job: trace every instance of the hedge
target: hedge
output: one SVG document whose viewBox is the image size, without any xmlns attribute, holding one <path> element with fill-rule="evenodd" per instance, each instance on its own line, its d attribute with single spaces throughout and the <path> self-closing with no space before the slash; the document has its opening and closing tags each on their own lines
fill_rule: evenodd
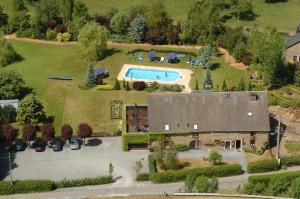
<svg viewBox="0 0 300 199">
<path fill-rule="evenodd" d="M 208 167 L 199 168 L 187 169 L 177 170 L 162 172 L 154 174 L 150 174 L 150 180 L 155 183 L 166 183 L 173 182 L 184 181 L 189 174 L 192 174 L 196 176 L 217 177 L 223 177 L 228 176 L 239 175 L 243 173 L 241 166 L 242 165 L 236 164 L 232 164 L 230 165 L 220 165 Z"/>
<path fill-rule="evenodd" d="M 94 88 L 97 90 L 112 90 L 115 88 L 113 86 L 109 84 L 104 84 L 106 85 L 98 85 Z"/>
<path fill-rule="evenodd" d="M 190 56 L 197 57 L 198 55 L 196 53 L 192 52 L 185 51 L 173 50 L 156 49 L 151 49 L 149 50 L 145 49 L 141 49 L 137 48 L 139 49 L 135 49 L 127 52 L 128 55 L 132 53 L 133 52 L 135 53 L 142 52 L 157 51 L 159 53 L 168 53 L 172 52 L 178 54 L 187 54 L 185 55 Z"/>
<path fill-rule="evenodd" d="M 275 171 L 280 169 L 280 165 L 278 164 L 277 160 L 262 160 L 260 161 L 252 162 L 248 163 L 248 173 L 260 173 L 264 172 Z"/>
<path fill-rule="evenodd" d="M 93 178 L 89 178 L 73 180 L 52 181 L 48 180 L 18 180 L 13 182 L 12 186 L 11 183 L 7 181 L 1 181 L 0 184 L 0 195 L 8 195 L 26 193 L 42 192 L 46 192 L 54 190 L 58 188 L 75 187 L 91 185 L 97 185 L 113 183 L 114 182 L 112 178 L 113 177 L 97 177 Z"/>
<path fill-rule="evenodd" d="M 75 187 L 85 186 L 92 185 L 97 185 L 113 183 L 114 182 L 112 177 L 110 176 L 105 176 L 101 177 L 89 178 L 79 179 L 69 180 L 65 179 L 61 181 L 55 182 L 55 184 L 56 188 L 60 188 Z"/>
<path fill-rule="evenodd" d="M 176 151 L 181 152 L 188 151 L 189 150 L 189 146 L 185 144 L 176 144 L 175 147 L 176 147 Z"/>
<path fill-rule="evenodd" d="M 291 172 L 286 172 L 274 174 L 261 175 L 257 175 L 251 176 L 248 178 L 248 182 L 255 184 L 260 183 L 264 183 L 267 187 L 270 181 L 273 177 L 275 178 L 279 176 L 282 177 L 284 177 L 290 180 L 296 179 L 296 178 L 300 177 L 300 171 L 295 171 Z"/>
<path fill-rule="evenodd" d="M 148 144 L 149 140 L 149 138 L 148 134 L 142 133 L 129 133 L 127 134 L 122 136 L 123 142 L 123 149 L 124 151 L 128 151 L 129 149 L 129 145 L 132 144 Z"/>
<path fill-rule="evenodd" d="M 284 166 L 295 166 L 300 165 L 300 156 L 290 156 L 286 157 L 283 157 L 281 160 L 281 164 Z"/>
<path fill-rule="evenodd" d="M 149 154 L 148 156 L 148 160 L 149 174 L 153 174 L 157 173 L 156 167 L 156 163 L 154 158 L 152 154 Z"/>
<path fill-rule="evenodd" d="M 136 181 L 149 181 L 149 174 L 147 173 L 141 173 L 143 174 L 139 174 L 136 178 Z"/>
<path fill-rule="evenodd" d="M 8 195 L 20 193 L 25 193 L 40 192 L 44 192 L 51 191 L 55 189 L 55 185 L 52 181 L 48 180 L 22 180 L 18 181 L 14 181 L 12 186 L 11 183 L 7 181 L 1 181 L 0 184 L 0 195 Z"/>
</svg>

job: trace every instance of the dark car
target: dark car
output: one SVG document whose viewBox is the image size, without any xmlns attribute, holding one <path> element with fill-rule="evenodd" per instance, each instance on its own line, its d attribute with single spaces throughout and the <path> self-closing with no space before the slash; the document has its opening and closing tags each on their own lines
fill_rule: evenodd
<svg viewBox="0 0 300 199">
<path fill-rule="evenodd" d="M 27 146 L 26 142 L 25 142 L 21 140 L 17 140 L 15 144 L 15 150 L 18 151 L 24 151 L 25 150 Z"/>
<path fill-rule="evenodd" d="M 56 139 L 52 141 L 52 147 L 53 151 L 57 152 L 55 151 L 61 151 L 63 148 L 63 142 L 61 140 L 57 139 Z"/>
<path fill-rule="evenodd" d="M 37 152 L 41 152 L 45 151 L 46 145 L 45 141 L 41 140 L 39 140 L 35 141 L 32 145 L 32 146 L 35 150 Z"/>
</svg>

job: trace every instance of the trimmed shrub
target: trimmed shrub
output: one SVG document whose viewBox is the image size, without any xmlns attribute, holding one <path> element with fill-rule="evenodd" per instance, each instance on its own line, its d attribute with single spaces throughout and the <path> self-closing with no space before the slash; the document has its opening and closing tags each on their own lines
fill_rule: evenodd
<svg viewBox="0 0 300 199">
<path fill-rule="evenodd" d="M 198 177 L 193 174 L 189 174 L 189 176 L 188 174 L 185 180 L 185 184 L 187 191 L 188 192 L 192 192 L 194 188 L 196 178 Z"/>
<path fill-rule="evenodd" d="M 287 172 L 275 174 L 263 175 L 259 175 L 251 176 L 248 178 L 248 182 L 255 184 L 259 183 L 263 183 L 266 186 L 268 186 L 271 180 L 271 178 L 275 177 L 282 176 L 290 180 L 291 181 L 297 178 L 298 177 L 300 177 L 300 173 L 299 171 L 296 171 L 292 172 Z"/>
<path fill-rule="evenodd" d="M 290 188 L 291 182 L 291 181 L 283 176 L 273 176 L 270 181 L 268 190 L 272 195 L 277 196 L 282 194 L 288 191 L 289 186 Z"/>
<path fill-rule="evenodd" d="M 146 87 L 146 83 L 143 81 L 134 81 L 132 87 L 133 85 L 133 89 L 137 91 L 141 91 L 145 89 Z"/>
<path fill-rule="evenodd" d="M 136 178 L 136 181 L 149 181 L 149 174 L 147 173 L 141 173 L 143 174 L 139 174 Z"/>
<path fill-rule="evenodd" d="M 129 149 L 129 145 L 132 144 L 148 144 L 149 141 L 148 134 L 142 133 L 136 134 L 130 133 L 132 134 L 127 134 L 122 136 L 123 142 L 123 149 L 124 151 L 128 151 Z"/>
<path fill-rule="evenodd" d="M 281 164 L 284 166 L 295 166 L 300 165 L 300 156 L 291 156 L 287 157 L 283 157 L 281 160 Z"/>
<path fill-rule="evenodd" d="M 148 156 L 148 160 L 149 174 L 153 174 L 157 173 L 156 167 L 156 163 L 154 158 L 152 154 L 149 154 Z"/>
<path fill-rule="evenodd" d="M 4 181 L 0 182 L 0 195 L 8 195 L 20 193 L 25 193 L 42 192 L 51 191 L 55 189 L 55 186 L 53 182 L 49 180 L 22 180 L 13 182 L 13 185 L 10 184 L 10 182 Z"/>
<path fill-rule="evenodd" d="M 114 89 L 112 85 L 108 84 L 104 85 L 99 85 L 94 88 L 97 90 L 113 90 Z"/>
<path fill-rule="evenodd" d="M 181 152 L 187 151 L 190 150 L 188 145 L 184 144 L 176 144 L 175 147 L 176 147 L 176 151 Z"/>
<path fill-rule="evenodd" d="M 155 183 L 166 183 L 173 182 L 184 181 L 189 174 L 193 174 L 196 176 L 217 177 L 231 176 L 235 175 L 239 175 L 243 173 L 241 166 L 238 164 L 233 164 L 231 165 L 220 165 L 209 167 L 200 168 L 186 169 L 179 170 L 173 171 L 160 172 L 160 173 L 150 175 L 150 180 Z"/>
<path fill-rule="evenodd" d="M 264 172 L 275 171 L 280 169 L 280 165 L 278 164 L 277 160 L 262 160 L 260 161 L 252 162 L 248 163 L 248 173 L 260 173 Z"/>
<path fill-rule="evenodd" d="M 177 84 L 169 85 L 162 85 L 164 84 L 160 85 L 160 90 L 163 91 L 168 91 L 181 92 L 183 90 L 183 86 Z"/>
<path fill-rule="evenodd" d="M 55 40 L 57 38 L 57 34 L 56 30 L 48 29 L 46 35 L 46 39 L 49 40 Z"/>
<path fill-rule="evenodd" d="M 209 178 L 207 177 L 201 176 L 197 178 L 195 182 L 195 189 L 198 191 L 196 192 L 203 193 L 207 193 L 209 188 Z"/>
<path fill-rule="evenodd" d="M 261 183 L 254 184 L 253 182 L 249 182 L 245 184 L 243 188 L 243 193 L 249 195 L 259 195 L 264 193 L 266 188 L 265 184 Z"/>
<path fill-rule="evenodd" d="M 79 179 L 69 180 L 65 179 L 61 181 L 55 182 L 55 184 L 56 188 L 60 188 L 75 187 L 85 186 L 92 185 L 97 185 L 113 183 L 114 181 L 112 177 L 113 176 L 105 176 L 101 177 L 89 178 Z"/>
<path fill-rule="evenodd" d="M 64 32 L 66 33 L 58 33 L 56 39 L 58 40 L 56 41 L 63 42 L 69 42 L 71 40 L 71 36 L 70 33 Z"/>
</svg>

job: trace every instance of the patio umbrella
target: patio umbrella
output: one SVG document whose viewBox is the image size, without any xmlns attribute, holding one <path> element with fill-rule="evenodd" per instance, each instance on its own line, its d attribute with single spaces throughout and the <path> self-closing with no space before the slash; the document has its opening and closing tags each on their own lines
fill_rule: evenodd
<svg viewBox="0 0 300 199">
<path fill-rule="evenodd" d="M 150 51 L 148 54 L 149 59 L 150 58 L 152 58 L 156 57 L 157 53 L 156 51 Z"/>
<path fill-rule="evenodd" d="M 167 56 L 167 60 L 172 60 L 176 58 L 176 53 L 170 52 L 172 53 L 168 53 Z"/>
</svg>

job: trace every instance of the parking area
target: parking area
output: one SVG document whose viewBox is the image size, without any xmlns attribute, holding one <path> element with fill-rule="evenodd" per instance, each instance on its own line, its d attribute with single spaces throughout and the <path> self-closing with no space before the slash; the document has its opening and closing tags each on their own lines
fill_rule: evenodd
<svg viewBox="0 0 300 199">
<path fill-rule="evenodd" d="M 12 154 L 12 176 L 14 180 L 19 179 L 43 179 L 60 180 L 65 178 L 68 179 L 76 179 L 80 178 L 101 176 L 108 175 L 108 169 L 109 163 L 112 163 L 114 167 L 114 177 L 118 179 L 116 184 L 119 186 L 129 186 L 134 182 L 135 172 L 133 168 L 136 160 L 142 159 L 144 167 L 142 172 L 147 172 L 148 168 L 148 162 L 147 158 L 149 151 L 136 151 L 126 152 L 122 151 L 121 141 L 121 137 L 114 137 L 112 138 L 94 138 L 91 146 L 84 146 L 79 150 L 72 150 L 66 145 L 63 150 L 59 152 L 55 152 L 50 148 L 46 148 L 45 152 L 35 152 L 35 150 L 27 148 L 25 151 Z M 8 159 L 7 154 L 2 154 L 0 160 L 0 172 L 3 174 L 2 179 L 9 180 L 10 176 L 9 175 Z"/>
</svg>

